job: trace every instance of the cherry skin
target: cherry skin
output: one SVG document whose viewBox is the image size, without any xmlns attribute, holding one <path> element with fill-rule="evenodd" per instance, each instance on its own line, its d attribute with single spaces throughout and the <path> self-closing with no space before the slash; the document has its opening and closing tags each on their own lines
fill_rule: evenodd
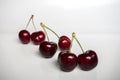
<svg viewBox="0 0 120 80">
<path fill-rule="evenodd" d="M 26 30 L 22 30 L 19 32 L 19 36 L 18 34 L 20 41 L 24 44 L 28 44 L 30 41 L 30 33 Z"/>
<path fill-rule="evenodd" d="M 60 66 L 61 70 L 66 71 L 64 72 L 69 72 L 73 70 L 74 70 L 74 69 L 77 65 L 77 57 L 74 53 L 66 52 L 60 52 L 59 56 L 58 57 L 58 62 Z"/>
<path fill-rule="evenodd" d="M 38 31 L 31 34 L 31 39 L 34 44 L 37 45 L 41 44 L 45 39 L 45 35 L 43 31 Z"/>
<path fill-rule="evenodd" d="M 41 43 L 39 47 L 39 49 L 40 53 L 44 56 L 42 57 L 49 58 L 53 57 L 57 50 L 57 44 L 53 42 L 45 41 Z"/>
<path fill-rule="evenodd" d="M 88 71 L 96 67 L 98 63 L 98 58 L 96 54 L 97 53 L 92 50 L 89 50 L 84 53 L 79 55 L 78 58 L 78 63 L 81 69 L 85 71 Z"/>
<path fill-rule="evenodd" d="M 59 39 L 58 45 L 61 50 L 69 50 L 71 44 L 71 40 L 66 36 L 61 36 Z"/>
</svg>

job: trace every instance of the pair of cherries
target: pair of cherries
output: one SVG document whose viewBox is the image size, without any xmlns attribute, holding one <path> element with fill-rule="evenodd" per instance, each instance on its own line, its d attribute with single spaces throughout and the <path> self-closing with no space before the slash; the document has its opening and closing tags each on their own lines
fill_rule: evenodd
<svg viewBox="0 0 120 80">
<path fill-rule="evenodd" d="M 98 58 L 96 52 L 92 50 L 87 50 L 85 53 L 80 43 L 76 37 L 75 33 L 73 31 L 72 36 L 71 45 L 68 51 L 61 51 L 58 57 L 58 62 L 60 66 L 61 70 L 66 71 L 64 72 L 69 72 L 73 70 L 74 70 L 74 69 L 77 65 L 78 63 L 80 67 L 80 68 L 85 71 L 88 71 L 96 67 L 98 63 Z M 74 39 L 76 40 L 80 47 L 83 53 L 78 55 L 77 57 L 74 53 L 71 52 L 72 43 Z"/>
<path fill-rule="evenodd" d="M 32 15 L 29 20 L 26 26 L 26 28 L 20 31 L 18 36 L 19 36 L 20 41 L 24 44 L 28 44 L 30 41 L 31 39 L 32 41 L 35 45 L 38 45 L 42 43 L 45 39 L 45 35 L 43 31 L 37 31 L 37 30 L 34 23 L 33 19 L 34 15 Z M 32 21 L 33 25 L 36 31 L 31 34 L 30 33 L 27 29 L 29 24 L 32 19 Z"/>
<path fill-rule="evenodd" d="M 85 52 L 84 51 L 81 45 L 77 39 L 74 32 L 72 35 L 72 40 L 71 40 L 66 36 L 64 36 L 64 35 L 60 37 L 51 29 L 42 23 L 40 23 L 41 27 L 43 28 L 44 32 L 42 31 L 34 32 L 34 34 L 32 33 L 31 37 L 28 31 L 24 30 L 20 31 L 19 34 L 19 38 L 21 41 L 22 42 L 26 44 L 29 43 L 30 39 L 30 37 L 34 44 L 40 45 L 39 46 L 39 50 L 43 57 L 48 58 L 49 58 L 53 57 L 56 52 L 58 48 L 59 45 L 59 47 L 61 51 L 58 56 L 58 62 L 60 66 L 61 70 L 66 71 L 64 72 L 69 72 L 73 70 L 74 70 L 74 69 L 77 65 L 78 63 L 80 67 L 80 68 L 85 71 L 91 70 L 91 69 L 95 68 L 98 63 L 98 58 L 96 52 L 92 50 L 89 50 Z M 80 47 L 83 53 L 84 54 L 81 54 L 77 56 L 73 53 L 71 53 L 71 51 L 72 43 L 74 39 L 76 40 Z M 46 31 L 46 29 L 50 30 L 51 31 L 57 36 L 59 40 L 58 41 L 58 46 L 57 47 L 57 43 L 49 41 L 49 39 L 48 35 Z M 34 26 L 33 17 L 33 15 L 32 15 L 28 23 L 28 25 L 31 19 L 32 21 Z M 48 41 L 45 41 L 45 37 L 47 37 Z"/>
</svg>

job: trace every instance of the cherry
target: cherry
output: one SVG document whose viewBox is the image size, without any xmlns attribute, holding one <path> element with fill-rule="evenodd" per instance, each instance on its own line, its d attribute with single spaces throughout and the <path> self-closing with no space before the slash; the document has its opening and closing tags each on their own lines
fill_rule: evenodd
<svg viewBox="0 0 120 80">
<path fill-rule="evenodd" d="M 79 55 L 78 58 L 78 63 L 81 69 L 87 71 L 92 69 L 96 67 L 98 63 L 98 58 L 95 51 L 91 50 L 89 50 L 85 52 L 84 53 Z"/>
<path fill-rule="evenodd" d="M 37 45 L 41 44 L 45 39 L 45 35 L 43 31 L 38 31 L 31 34 L 31 39 L 34 44 Z"/>
<path fill-rule="evenodd" d="M 18 35 L 21 42 L 25 44 L 29 43 L 30 41 L 30 33 L 26 30 L 22 30 L 18 33 L 20 34 Z"/>
<path fill-rule="evenodd" d="M 44 57 L 49 58 L 54 57 L 52 56 L 56 53 L 57 49 L 57 44 L 53 42 L 52 42 L 45 41 L 41 43 L 39 49 L 41 53 L 43 56 Z"/>
<path fill-rule="evenodd" d="M 60 66 L 61 70 L 66 71 L 64 72 L 69 72 L 73 70 L 74 70 L 74 69 L 77 65 L 77 57 L 74 53 L 68 52 L 60 52 L 59 56 L 58 57 L 58 62 Z"/>
<path fill-rule="evenodd" d="M 98 58 L 96 52 L 92 50 L 87 50 L 85 53 L 80 43 L 77 39 L 75 35 L 75 33 L 73 33 L 73 36 L 75 40 L 76 40 L 80 47 L 83 53 L 84 54 L 79 54 L 78 59 L 78 63 L 81 69 L 85 71 L 87 71 L 91 70 L 97 66 L 98 62 Z"/>
<path fill-rule="evenodd" d="M 40 44 L 39 49 L 40 53 L 44 56 L 42 57 L 49 58 L 53 57 L 57 50 L 57 44 L 54 42 L 49 41 L 49 38 L 47 33 L 46 30 L 47 29 L 51 31 L 55 34 L 57 34 L 55 32 L 46 26 L 42 23 L 40 23 L 41 26 L 45 32 L 45 33 L 47 37 L 48 41 L 44 41 Z M 45 30 L 45 28 L 46 28 L 46 29 Z"/>
<path fill-rule="evenodd" d="M 37 45 L 41 44 L 45 39 L 45 33 L 42 31 L 37 31 L 36 27 L 35 26 L 33 18 L 32 17 L 32 21 L 34 28 L 36 31 L 31 34 L 31 39 L 34 44 Z"/>
<path fill-rule="evenodd" d="M 34 15 L 31 15 L 31 16 L 27 24 L 25 29 L 21 30 L 18 35 L 19 38 L 22 43 L 27 44 L 30 42 L 30 35 L 29 31 L 26 30 L 30 22 Z"/>
<path fill-rule="evenodd" d="M 61 50 L 69 50 L 71 44 L 71 40 L 66 36 L 61 36 L 59 39 L 58 45 Z"/>
<path fill-rule="evenodd" d="M 72 40 L 69 40 L 70 43 L 69 48 L 67 51 L 63 51 L 59 53 L 58 58 L 58 62 L 60 66 L 61 70 L 66 71 L 64 72 L 69 72 L 73 70 L 74 70 L 74 69 L 77 65 L 78 59 L 77 61 L 77 56 L 73 53 L 71 53 L 72 42 L 73 42 L 74 37 L 72 34 Z M 62 37 L 61 38 L 62 41 L 62 38 L 67 40 L 68 38 L 66 36 L 64 36 Z M 64 49 L 65 49 L 65 48 L 64 47 Z"/>
</svg>

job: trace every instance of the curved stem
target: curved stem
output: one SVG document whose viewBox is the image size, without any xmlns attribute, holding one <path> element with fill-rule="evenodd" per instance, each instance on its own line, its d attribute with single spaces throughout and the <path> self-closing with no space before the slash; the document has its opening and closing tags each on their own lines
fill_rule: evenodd
<svg viewBox="0 0 120 80">
<path fill-rule="evenodd" d="M 32 23 L 34 27 L 35 31 L 37 31 L 33 18 L 32 16 Z"/>
<path fill-rule="evenodd" d="M 46 28 L 55 34 L 58 38 L 59 40 L 59 36 L 56 34 L 57 33 L 53 31 L 53 30 L 46 26 Z"/>
<path fill-rule="evenodd" d="M 49 30 L 57 36 L 59 40 L 59 37 L 57 33 L 45 25 L 41 22 L 40 25 L 45 28 Z"/>
<path fill-rule="evenodd" d="M 31 15 L 31 16 L 27 24 L 25 29 L 27 29 L 29 24 L 31 20 L 34 16 L 35 15 Z"/>
<path fill-rule="evenodd" d="M 76 41 L 80 47 L 83 53 L 84 53 L 83 47 L 82 46 L 76 37 L 75 33 L 73 31 L 72 35 L 73 37 Z"/>
<path fill-rule="evenodd" d="M 71 44 L 70 45 L 69 52 L 71 52 L 71 50 L 74 38 L 73 39 L 73 35 L 72 34 Z"/>
<path fill-rule="evenodd" d="M 49 38 L 47 32 L 45 28 L 45 25 L 42 23 L 40 23 L 40 24 L 44 31 L 47 37 L 48 42 L 49 40 Z"/>
</svg>

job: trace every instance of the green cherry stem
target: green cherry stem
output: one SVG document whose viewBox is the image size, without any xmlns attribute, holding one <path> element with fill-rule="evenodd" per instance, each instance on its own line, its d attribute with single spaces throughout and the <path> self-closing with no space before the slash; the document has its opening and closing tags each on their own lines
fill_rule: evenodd
<svg viewBox="0 0 120 80">
<path fill-rule="evenodd" d="M 72 33 L 71 45 L 70 43 L 69 53 L 70 51 L 71 53 L 71 50 L 74 38 Z"/>
<path fill-rule="evenodd" d="M 59 39 L 58 33 L 57 35 L 56 32 L 53 31 L 53 30 L 46 26 L 46 30 L 47 29 L 54 33 L 57 37 Z"/>
<path fill-rule="evenodd" d="M 31 15 L 31 16 L 27 24 L 25 29 L 27 29 L 31 20 L 34 16 L 35 15 Z"/>
<path fill-rule="evenodd" d="M 35 31 L 37 31 L 33 18 L 32 16 L 32 23 L 34 27 Z M 34 16 L 34 15 L 33 14 L 33 16 Z"/>
<path fill-rule="evenodd" d="M 35 26 L 33 18 L 35 16 L 33 15 L 32 14 L 27 24 L 25 29 L 27 29 L 29 25 L 31 20 L 32 20 L 32 23 L 34 27 L 35 31 L 37 31 L 36 27 Z"/>
<path fill-rule="evenodd" d="M 51 29 L 41 22 L 40 24 L 41 26 L 44 30 L 46 32 L 45 28 L 49 30 L 57 36 L 59 40 L 59 37 L 57 33 Z"/>
<path fill-rule="evenodd" d="M 42 23 L 40 23 L 40 24 L 44 31 L 47 37 L 48 42 L 49 40 L 49 38 L 47 32 L 45 28 L 45 25 Z"/>
<path fill-rule="evenodd" d="M 84 53 L 84 51 L 82 46 L 76 37 L 75 33 L 73 31 L 72 36 L 76 41 L 80 47 L 83 53 Z"/>
</svg>

